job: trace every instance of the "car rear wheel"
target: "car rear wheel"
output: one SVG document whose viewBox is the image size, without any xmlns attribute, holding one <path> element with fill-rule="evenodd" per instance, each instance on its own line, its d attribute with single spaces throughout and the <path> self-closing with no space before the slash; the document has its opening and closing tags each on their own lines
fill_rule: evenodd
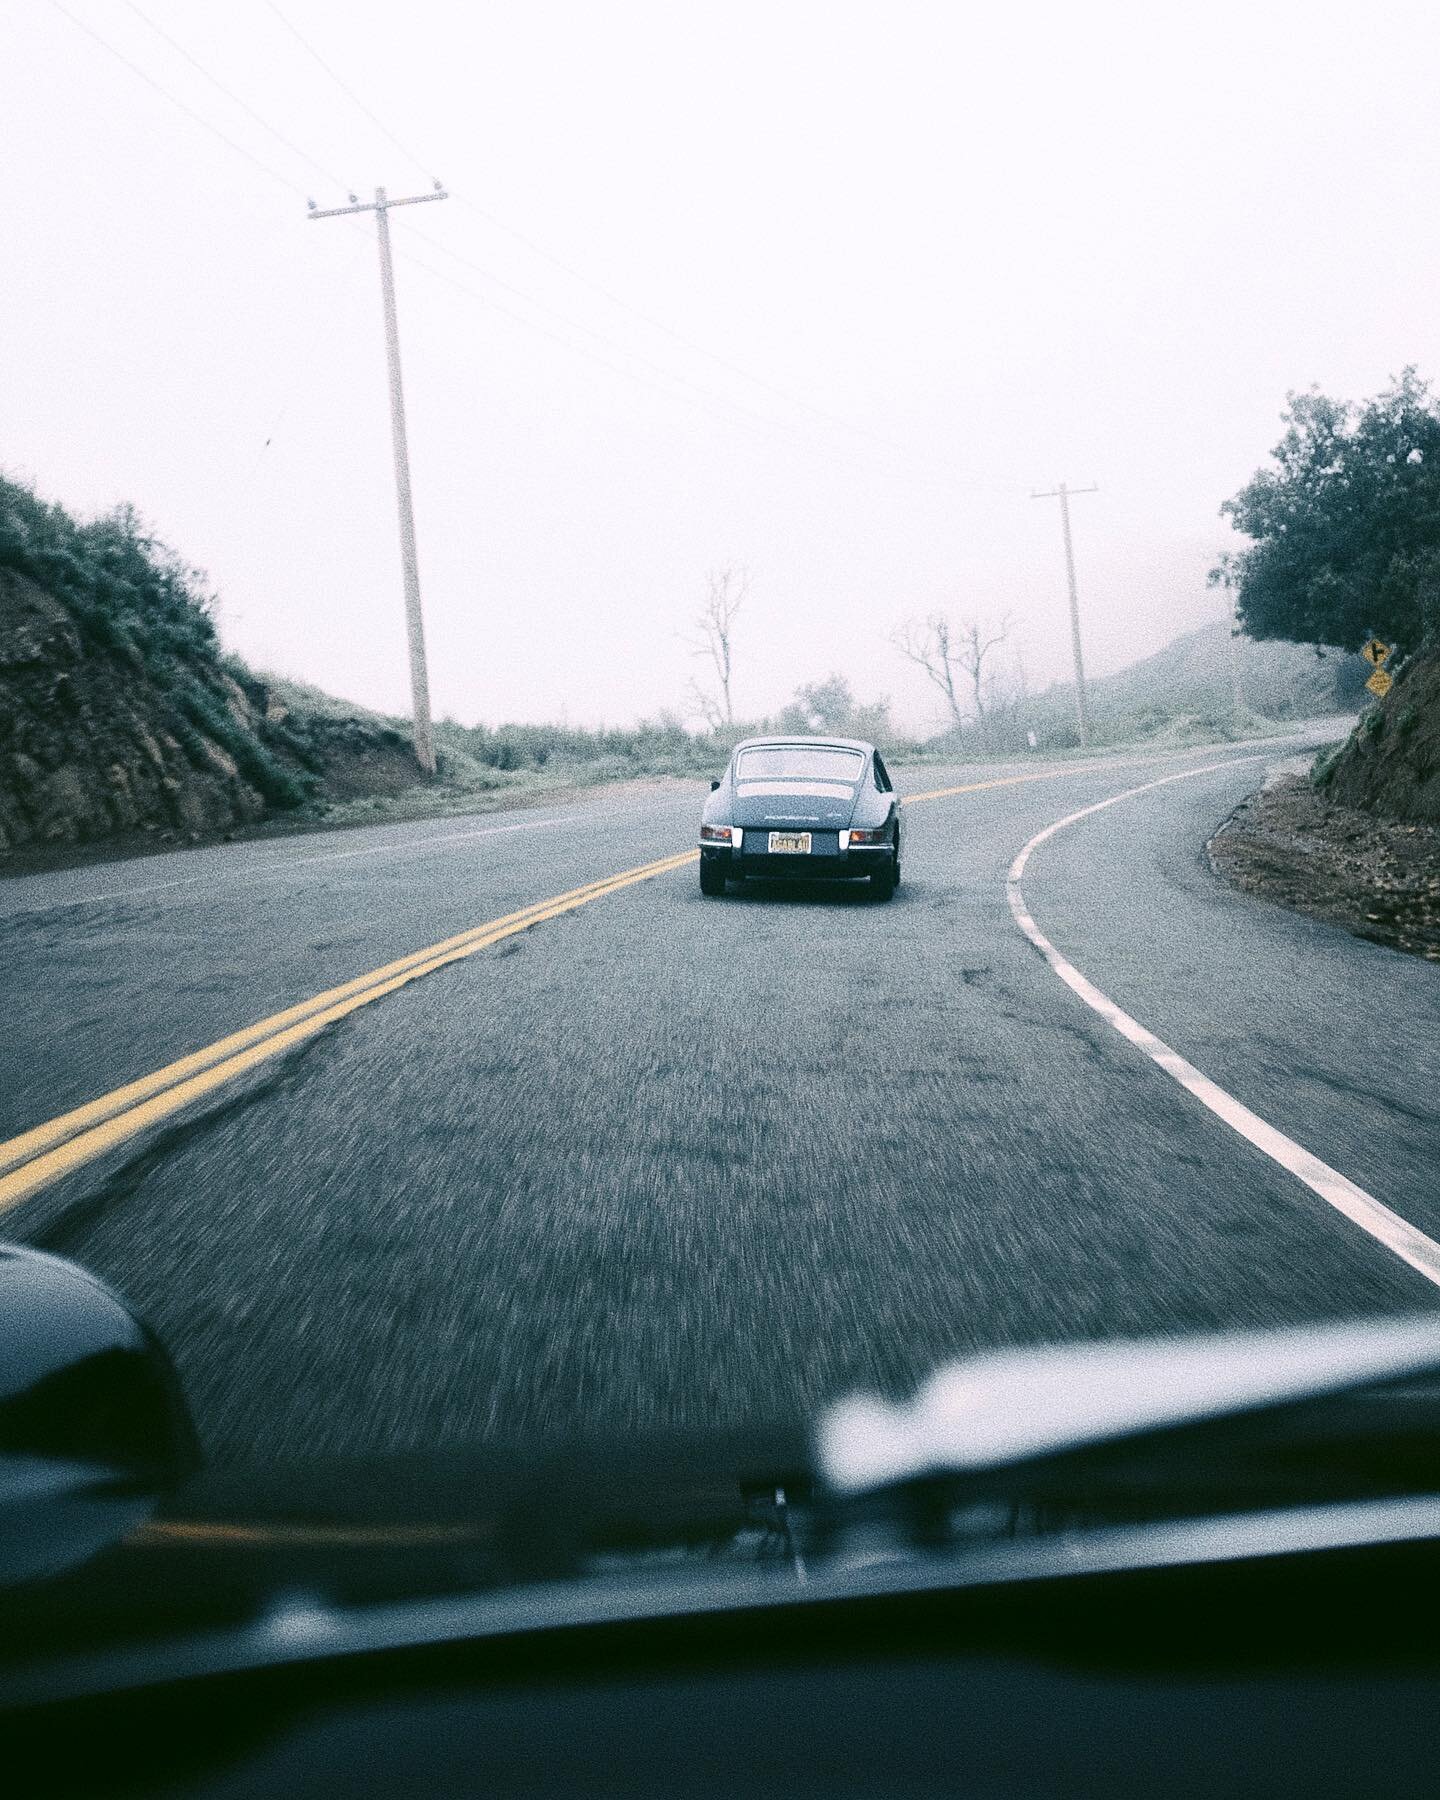
<svg viewBox="0 0 1440 1800">
<path fill-rule="evenodd" d="M 884 865 L 872 872 L 869 878 L 874 897 L 878 901 L 888 901 L 894 893 L 899 881 L 899 867 L 894 858 L 885 861 Z"/>
<path fill-rule="evenodd" d="M 701 861 L 699 875 L 700 889 L 703 896 L 712 897 L 723 895 L 726 888 L 726 876 L 723 867 L 717 863 Z"/>
</svg>

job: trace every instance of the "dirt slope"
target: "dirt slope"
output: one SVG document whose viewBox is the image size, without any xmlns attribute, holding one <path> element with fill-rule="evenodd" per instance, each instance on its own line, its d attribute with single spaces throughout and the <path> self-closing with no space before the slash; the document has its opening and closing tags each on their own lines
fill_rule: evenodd
<svg viewBox="0 0 1440 1800">
<path fill-rule="evenodd" d="M 1385 701 L 1369 707 L 1347 741 L 1319 758 L 1310 776 L 1294 775 L 1269 785 L 1241 806 L 1208 846 L 1213 866 L 1242 889 L 1337 924 L 1373 941 L 1440 962 L 1440 653 L 1430 652 L 1401 667 Z"/>
</svg>

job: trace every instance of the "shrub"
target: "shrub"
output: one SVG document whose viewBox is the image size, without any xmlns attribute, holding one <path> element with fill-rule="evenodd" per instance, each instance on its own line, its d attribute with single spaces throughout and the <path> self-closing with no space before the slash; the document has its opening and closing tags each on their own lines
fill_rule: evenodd
<svg viewBox="0 0 1440 1800">
<path fill-rule="evenodd" d="M 283 767 L 266 747 L 238 726 L 221 699 L 193 684 L 177 695 L 180 707 L 194 726 L 229 753 L 243 776 L 270 804 L 283 809 L 292 809 L 305 803 L 313 792 L 313 782 L 302 780 Z"/>
<path fill-rule="evenodd" d="M 122 506 L 90 522 L 78 522 L 61 507 L 41 501 L 29 487 L 0 476 L 0 567 L 28 577 L 70 603 L 84 635 L 99 647 L 149 667 L 171 656 L 214 658 L 217 642 L 212 616 L 213 602 L 204 575 L 184 562 L 149 531 L 132 507 Z"/>
</svg>

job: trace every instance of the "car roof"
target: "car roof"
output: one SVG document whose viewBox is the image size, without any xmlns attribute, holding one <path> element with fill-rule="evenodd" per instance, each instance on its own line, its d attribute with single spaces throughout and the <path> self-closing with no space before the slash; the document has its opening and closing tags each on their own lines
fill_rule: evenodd
<svg viewBox="0 0 1440 1800">
<path fill-rule="evenodd" d="M 856 751 L 865 754 L 873 753 L 875 746 L 869 741 L 798 733 L 786 733 L 751 737 L 736 743 L 733 755 L 744 749 L 767 746 L 791 746 L 832 748 Z"/>
</svg>

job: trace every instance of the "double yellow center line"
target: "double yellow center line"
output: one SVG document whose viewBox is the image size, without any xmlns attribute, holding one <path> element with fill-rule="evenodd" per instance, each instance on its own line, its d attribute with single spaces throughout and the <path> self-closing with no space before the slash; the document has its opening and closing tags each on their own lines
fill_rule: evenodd
<svg viewBox="0 0 1440 1800">
<path fill-rule="evenodd" d="M 620 890 L 693 863 L 699 852 L 691 849 L 583 886 L 481 925 L 325 991 L 63 1115 L 0 1144 L 0 1212 L 260 1064 L 295 1047 L 351 1013 L 423 977 L 523 931 Z"/>
<path fill-rule="evenodd" d="M 0 1213 L 259 1065 L 295 1047 L 351 1013 L 439 969 L 590 902 L 693 863 L 699 852 L 691 849 L 591 883 L 478 926 L 325 991 L 0 1144 Z M 906 797 L 909 804 L 1065 776 L 1076 770 L 1060 768 L 942 788 Z"/>
</svg>

